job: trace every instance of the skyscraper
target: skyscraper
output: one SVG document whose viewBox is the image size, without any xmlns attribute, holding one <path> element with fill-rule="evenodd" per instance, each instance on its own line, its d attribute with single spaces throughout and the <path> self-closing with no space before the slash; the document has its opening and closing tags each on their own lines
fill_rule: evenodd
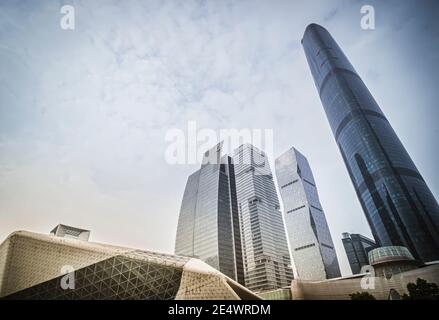
<svg viewBox="0 0 439 320">
<path fill-rule="evenodd" d="M 181 206 L 177 230 L 175 249 L 176 254 L 198 258 L 240 283 L 244 283 L 244 275 L 239 222 L 234 175 L 234 170 L 231 157 L 221 154 L 221 143 L 205 153 L 201 169 L 189 176 L 186 186 Z"/>
<path fill-rule="evenodd" d="M 290 285 L 293 275 L 283 219 L 272 175 L 266 155 L 252 145 L 245 144 L 235 150 L 234 158 L 238 205 L 241 223 L 245 271 L 245 286 L 251 290 L 258 292 L 279 288 Z"/>
<path fill-rule="evenodd" d="M 311 24 L 306 28 L 302 42 L 310 69 L 332 130 L 360 202 L 377 244 L 381 246 L 396 245 L 406 246 L 416 258 L 424 261 L 439 260 L 439 205 L 385 116 L 367 88 L 329 32 L 319 25 Z"/>
<path fill-rule="evenodd" d="M 368 257 L 368 253 L 373 249 L 377 248 L 377 247 L 374 241 L 360 234 L 343 233 L 342 240 L 352 273 L 356 274 L 360 273 L 362 267 L 369 264 Z"/>
<path fill-rule="evenodd" d="M 282 197 L 285 220 L 291 253 L 299 280 L 323 280 L 341 276 L 338 262 L 334 246 L 324 212 L 320 203 L 316 186 L 311 169 L 307 160 L 301 153 L 294 148 L 291 148 L 276 159 L 275 166 L 278 185 Z"/>
</svg>

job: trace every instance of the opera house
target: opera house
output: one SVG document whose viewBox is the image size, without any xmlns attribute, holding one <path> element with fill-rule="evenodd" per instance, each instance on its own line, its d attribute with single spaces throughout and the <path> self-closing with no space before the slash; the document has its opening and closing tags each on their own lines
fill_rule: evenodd
<svg viewBox="0 0 439 320">
<path fill-rule="evenodd" d="M 48 235 L 22 231 L 13 232 L 0 246 L 0 299 L 85 299 L 89 300 L 100 299 L 160 300 L 223 299 L 232 300 L 261 298 L 238 283 L 198 259 L 159 253 L 92 242 L 88 241 L 90 231 L 59 225 Z"/>
</svg>

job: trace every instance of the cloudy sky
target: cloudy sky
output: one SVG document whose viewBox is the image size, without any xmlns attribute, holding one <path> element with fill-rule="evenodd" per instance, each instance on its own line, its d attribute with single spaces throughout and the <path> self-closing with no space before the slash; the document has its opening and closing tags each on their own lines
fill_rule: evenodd
<svg viewBox="0 0 439 320">
<path fill-rule="evenodd" d="M 92 230 L 92 240 L 166 252 L 173 251 L 179 208 L 188 175 L 197 169 L 198 165 L 170 165 L 165 161 L 166 133 L 175 128 L 186 130 L 188 121 L 196 120 L 199 128 L 223 129 L 230 128 L 273 129 L 276 156 L 293 145 L 307 156 L 313 171 L 344 275 L 350 272 L 340 238 L 343 231 L 371 235 L 331 132 L 309 71 L 300 41 L 307 23 L 316 22 L 327 28 L 338 42 L 379 103 L 435 195 L 439 197 L 439 181 L 437 166 L 439 162 L 438 141 L 439 26 L 437 1 L 345 1 L 175 1 L 1 1 L 0 6 L 0 239 L 19 229 L 46 233 L 59 222 Z M 62 30 L 60 7 L 71 3 L 76 9 L 76 30 Z M 376 13 L 376 30 L 362 30 L 360 7 L 365 4 L 373 5 Z"/>
</svg>

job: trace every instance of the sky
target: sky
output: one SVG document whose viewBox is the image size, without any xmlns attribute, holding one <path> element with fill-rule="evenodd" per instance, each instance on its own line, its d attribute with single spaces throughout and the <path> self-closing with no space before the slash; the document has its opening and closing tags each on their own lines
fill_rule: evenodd
<svg viewBox="0 0 439 320">
<path fill-rule="evenodd" d="M 16 229 L 47 233 L 59 223 L 92 230 L 91 240 L 149 250 L 173 253 L 179 209 L 188 175 L 198 169 L 198 164 L 169 164 L 164 157 L 168 144 L 165 140 L 166 133 L 174 129 L 187 130 L 188 121 L 196 121 L 197 127 L 218 130 L 231 128 L 273 129 L 275 156 L 293 146 L 306 156 L 311 166 L 336 249 L 342 272 L 346 276 L 350 271 L 341 240 L 341 232 L 371 234 L 326 118 L 310 73 L 300 41 L 308 23 L 320 23 L 332 34 L 370 90 L 405 146 L 435 196 L 439 196 L 438 153 L 439 49 L 439 1 L 364 1 L 347 0 L 321 1 L 190 1 L 116 1 L 12 1 L 0 1 L 0 242 Z M 75 30 L 62 30 L 60 9 L 65 3 L 75 7 Z M 372 5 L 375 9 L 375 30 L 362 30 L 360 23 L 362 5 Z"/>
</svg>

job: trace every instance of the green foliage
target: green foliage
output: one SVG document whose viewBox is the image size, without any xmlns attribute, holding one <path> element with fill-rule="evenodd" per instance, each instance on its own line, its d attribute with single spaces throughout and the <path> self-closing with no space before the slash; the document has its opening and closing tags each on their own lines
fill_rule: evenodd
<svg viewBox="0 0 439 320">
<path fill-rule="evenodd" d="M 423 279 L 417 277 L 416 283 L 408 283 L 407 288 L 409 294 L 404 294 L 402 297 L 403 300 L 439 300 L 439 286 L 435 283 L 430 283 Z"/>
<path fill-rule="evenodd" d="M 374 296 L 371 294 L 367 292 L 356 292 L 351 294 L 350 293 L 351 300 L 376 300 Z"/>
</svg>

